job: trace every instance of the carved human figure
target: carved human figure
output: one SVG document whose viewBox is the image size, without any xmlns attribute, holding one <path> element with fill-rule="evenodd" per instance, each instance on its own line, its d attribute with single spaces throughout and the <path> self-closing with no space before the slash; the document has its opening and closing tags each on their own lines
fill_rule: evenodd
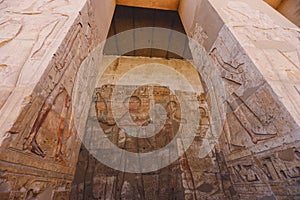
<svg viewBox="0 0 300 200">
<path fill-rule="evenodd" d="M 45 101 L 40 110 L 37 118 L 34 123 L 33 127 L 32 127 L 28 137 L 26 139 L 23 145 L 23 150 L 28 149 L 33 153 L 42 157 L 45 157 L 46 155 L 37 142 L 37 139 L 39 131 L 41 127 L 52 107 L 57 97 L 64 91 L 64 87 L 61 85 L 57 85 L 54 89 L 49 95 L 47 99 Z"/>
<path fill-rule="evenodd" d="M 69 95 L 66 95 L 64 101 L 63 109 L 62 109 L 60 118 L 59 127 L 57 133 L 57 143 L 55 152 L 55 156 L 58 161 L 62 161 L 63 159 L 62 147 L 63 143 L 63 132 L 65 128 L 65 122 L 68 112 L 70 105 L 70 100 L 71 100 Z"/>
<path fill-rule="evenodd" d="M 163 128 L 163 130 L 166 134 L 164 135 L 169 135 L 170 138 L 172 138 L 177 134 L 176 131 L 178 131 L 181 120 L 180 112 L 180 108 L 176 101 L 170 101 L 167 103 L 166 110 L 167 114 L 167 118 Z"/>
<path fill-rule="evenodd" d="M 105 88 L 101 88 L 101 91 L 100 91 L 96 93 L 96 100 L 95 104 L 97 117 L 99 121 L 100 122 L 105 124 L 109 126 L 114 126 L 116 123 L 112 113 L 112 111 L 109 103 L 106 101 L 110 100 L 104 97 L 111 94 L 106 94 L 104 93 L 109 93 L 113 91 L 110 89 Z"/>
<path fill-rule="evenodd" d="M 141 108 L 142 104 L 141 99 L 137 96 L 134 95 L 126 98 L 123 102 L 123 106 L 125 107 L 126 113 L 122 114 L 120 118 L 114 120 L 114 116 L 112 112 L 111 106 L 109 103 L 110 99 L 110 93 L 113 92 L 104 85 L 97 94 L 96 106 L 96 110 L 98 121 L 102 124 L 101 126 L 103 129 L 105 134 L 107 134 L 110 136 L 114 143 L 124 144 L 126 139 L 126 133 L 132 135 L 140 134 L 136 131 L 139 131 L 139 127 L 146 126 L 151 122 L 150 117 L 141 112 Z"/>
<path fill-rule="evenodd" d="M 140 111 L 139 113 L 141 106 L 141 99 L 137 96 L 132 96 L 127 98 L 126 98 L 123 103 L 124 107 L 129 109 L 122 115 L 122 116 L 119 120 L 118 118 L 119 125 L 124 126 L 129 126 L 142 125 L 143 123 L 140 118 Z"/>
</svg>

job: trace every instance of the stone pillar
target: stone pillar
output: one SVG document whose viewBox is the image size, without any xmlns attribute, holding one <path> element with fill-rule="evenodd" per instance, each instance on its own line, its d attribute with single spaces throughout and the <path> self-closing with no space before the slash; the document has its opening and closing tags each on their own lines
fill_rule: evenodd
<svg viewBox="0 0 300 200">
<path fill-rule="evenodd" d="M 114 1 L 110 0 L 101 1 L 101 6 L 98 0 L 58 1 L 5 1 L 0 1 L 1 22 L 0 27 L 0 136 L 0 147 L 1 151 L 0 160 L 0 193 L 1 199 L 30 199 L 36 197 L 40 199 L 68 199 L 68 196 L 76 166 L 78 154 L 81 143 L 74 127 L 72 112 L 72 96 L 74 80 L 82 62 L 95 47 L 107 36 L 115 5 Z"/>
<path fill-rule="evenodd" d="M 198 1 L 194 0 L 182 1 L 179 11 L 187 33 L 191 37 L 204 46 L 210 57 L 210 64 L 205 63 L 198 58 L 202 51 L 191 44 L 191 50 L 193 54 L 195 64 L 198 68 L 206 86 L 206 95 L 211 107 L 218 107 L 218 109 L 212 109 L 211 120 L 213 121 L 220 116 L 225 116 L 223 123 L 217 125 L 215 130 L 222 130 L 213 134 L 220 137 L 219 141 L 234 188 L 240 199 L 248 199 L 274 197 L 288 199 L 300 193 L 297 183 L 300 177 L 299 166 L 300 155 L 299 151 L 300 127 L 300 64 L 299 57 L 300 53 L 299 28 L 285 18 L 262 1 L 256 0 L 252 1 L 206 0 Z M 215 141 L 211 141 L 212 147 Z"/>
</svg>

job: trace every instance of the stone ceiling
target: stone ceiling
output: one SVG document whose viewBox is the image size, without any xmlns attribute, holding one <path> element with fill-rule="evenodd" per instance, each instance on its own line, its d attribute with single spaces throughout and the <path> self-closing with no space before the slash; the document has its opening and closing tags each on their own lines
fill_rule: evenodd
<svg viewBox="0 0 300 200">
<path fill-rule="evenodd" d="M 163 35 L 163 39 L 161 34 L 157 33 L 156 30 L 152 30 L 152 34 L 143 36 L 143 40 L 147 39 L 149 42 L 149 46 L 154 46 L 153 43 L 158 42 L 164 42 L 163 46 L 166 50 L 153 49 L 153 48 L 135 50 L 124 55 L 127 56 L 138 56 L 151 57 L 172 58 L 181 59 L 182 55 L 186 58 L 190 59 L 191 55 L 190 50 L 188 46 L 188 38 L 186 37 L 179 38 L 172 35 L 172 30 L 185 34 L 185 31 L 178 13 L 177 11 L 163 10 L 123 6 L 119 6 L 116 7 L 113 19 L 109 31 L 108 38 L 115 36 L 113 40 L 109 40 L 106 44 L 104 51 L 104 54 L 109 55 L 121 55 L 122 50 L 126 47 L 132 47 L 133 50 L 136 45 L 137 41 L 139 41 L 139 34 L 135 34 L 137 28 L 148 27 L 159 27 L 169 29 L 170 33 L 167 35 Z M 120 37 L 116 34 L 133 29 L 132 37 L 127 40 L 120 39 Z M 169 51 L 167 51 L 176 45 L 178 48 L 182 49 L 181 55 L 177 55 Z M 159 34 L 159 37 L 156 35 Z"/>
</svg>

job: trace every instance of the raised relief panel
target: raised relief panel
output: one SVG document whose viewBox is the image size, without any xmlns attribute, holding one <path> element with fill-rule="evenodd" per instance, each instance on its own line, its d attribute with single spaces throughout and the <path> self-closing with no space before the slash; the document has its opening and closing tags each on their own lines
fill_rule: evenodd
<svg viewBox="0 0 300 200">
<path fill-rule="evenodd" d="M 112 141 L 114 143 L 123 148 L 128 148 L 132 151 L 137 151 L 135 142 L 138 142 L 140 147 L 139 151 L 148 151 L 153 147 L 157 149 L 167 144 L 176 134 L 178 130 L 178 124 L 181 119 L 180 114 L 177 109 L 179 104 L 174 95 L 170 95 L 170 91 L 168 87 L 150 86 L 144 86 L 140 87 L 134 86 L 117 86 L 118 90 L 114 101 L 119 111 L 125 111 L 123 112 L 113 113 L 112 108 L 112 97 L 113 91 L 117 87 L 110 85 L 105 85 L 95 90 L 95 106 L 97 118 L 103 131 Z M 126 130 L 130 130 L 137 125 L 144 127 L 139 131 L 145 131 L 145 133 L 152 132 L 157 133 L 157 135 L 148 138 L 147 140 L 134 138 L 126 133 Z M 157 116 L 164 113 L 156 112 L 152 113 L 150 118 L 149 110 L 155 103 L 163 106 L 167 113 L 167 118 L 165 124 L 162 124 L 155 119 L 161 118 L 164 116 Z M 132 93 L 118 94 L 118 92 L 124 93 L 123 91 L 134 91 Z M 124 147 L 126 142 L 127 147 Z M 138 134 L 143 134 L 142 132 Z"/>
<path fill-rule="evenodd" d="M 284 197 L 285 196 L 294 196 L 299 194 L 298 183 L 300 176 L 299 163 L 300 157 L 299 157 L 297 148 L 293 147 L 294 148 L 288 148 L 284 150 L 276 149 L 273 154 L 269 156 L 265 156 L 266 153 L 261 154 L 259 157 L 247 157 L 229 162 L 232 163 L 229 168 L 231 173 L 231 178 L 238 192 L 247 192 L 243 189 L 249 187 L 249 194 L 254 195 L 263 195 L 267 194 L 272 191 L 273 194 Z M 261 188 L 255 193 L 254 188 Z"/>
<path fill-rule="evenodd" d="M 264 80 L 261 74 L 247 55 L 226 27 L 221 30 L 220 36 L 215 43 L 214 48 L 209 52 L 213 62 L 217 67 L 220 73 L 226 92 L 226 100 L 228 109 L 227 114 L 227 118 L 223 126 L 224 139 L 227 145 L 228 152 L 224 152 L 228 155 L 233 154 L 229 159 L 241 158 L 246 155 L 249 155 L 251 151 L 258 152 L 270 145 L 271 141 L 280 140 L 289 135 L 293 134 L 295 127 L 295 122 L 288 113 L 284 111 L 284 107 L 278 99 L 269 85 Z M 269 145 L 264 146 L 264 143 L 270 143 Z M 275 141 L 272 145 L 276 146 Z M 258 143 L 259 147 L 256 146 Z"/>
<path fill-rule="evenodd" d="M 16 38 L 20 32 L 22 28 L 22 23 L 20 21 L 10 20 L 6 20 L 8 21 L 1 22 L 0 29 L 0 47 L 4 46 L 12 40 Z"/>
<path fill-rule="evenodd" d="M 242 164 L 240 165 L 234 166 L 233 169 L 235 176 L 235 182 L 257 182 L 259 181 L 258 176 L 254 171 L 253 169 L 253 165 Z"/>
<path fill-rule="evenodd" d="M 273 124 L 273 117 L 267 117 L 268 113 L 263 113 L 260 115 L 256 112 L 261 109 L 263 102 L 260 102 L 256 104 L 249 102 L 249 98 L 253 97 L 259 99 L 259 96 L 255 94 L 258 89 L 263 86 L 259 85 L 253 87 L 254 83 L 251 83 L 250 77 L 244 69 L 246 67 L 244 63 L 241 63 L 237 60 L 242 58 L 242 55 L 232 55 L 228 61 L 225 61 L 218 52 L 217 49 L 214 49 L 211 54 L 219 68 L 220 69 L 222 78 L 227 80 L 226 85 L 228 89 L 228 96 L 229 96 L 227 101 L 236 118 L 246 131 L 251 138 L 252 141 L 255 145 L 257 142 L 273 138 L 277 135 L 277 131 Z"/>
<path fill-rule="evenodd" d="M 293 135 L 297 132 L 295 121 L 287 111 L 270 86 L 264 79 L 261 74 L 247 55 L 230 33 L 227 28 L 223 28 L 210 54 L 213 62 L 217 67 L 220 73 L 219 74 L 223 81 L 226 91 L 227 114 L 223 127 L 223 134 L 220 141 L 224 150 L 226 160 L 229 164 L 229 168 L 233 185 L 237 192 L 245 198 L 254 195 L 263 197 L 268 196 L 272 193 L 284 197 L 288 195 L 294 196 L 300 192 L 296 188 L 299 177 L 299 171 L 297 153 L 296 149 L 293 149 L 289 143 L 294 142 Z"/>
<path fill-rule="evenodd" d="M 12 119 L 1 119 L 1 130 L 8 131 L 10 136 L 5 139 L 1 148 L 1 178 L 3 172 L 3 183 L 1 182 L 0 197 L 4 195 L 10 199 L 29 199 L 34 198 L 45 199 L 51 197 L 55 199 L 68 199 L 70 187 L 77 161 L 77 154 L 81 144 L 74 127 L 71 107 L 72 103 L 72 94 L 74 82 L 78 68 L 83 60 L 92 49 L 98 45 L 99 39 L 96 38 L 98 34 L 90 3 L 59 1 L 36 1 L 32 2 L 24 1 L 0 1 L 0 13 L 5 12 L 5 20 L 0 20 L 0 79 L 5 91 L 0 90 L 0 112 Z M 7 103 L 6 99 L 11 99 Z M 11 93 L 14 89 L 18 90 Z"/>
<path fill-rule="evenodd" d="M 198 159 L 198 154 L 201 141 L 206 134 L 210 124 L 207 103 L 203 93 L 197 97 L 195 93 L 179 91 L 176 91 L 174 95 L 168 87 L 158 86 L 126 86 L 104 85 L 95 89 L 94 98 L 95 103 L 91 109 L 95 109 L 95 112 L 90 112 L 90 122 L 94 127 L 88 130 L 88 135 L 97 134 L 98 129 L 97 126 L 101 127 L 107 137 L 112 142 L 120 148 L 133 152 L 148 152 L 163 147 L 171 141 L 179 130 L 178 123 L 189 123 L 182 116 L 179 108 L 180 104 L 177 98 L 179 96 L 188 101 L 186 109 L 193 111 L 194 106 L 199 107 L 201 116 L 201 120 L 197 122 L 199 126 L 200 135 L 196 135 L 196 139 L 186 154 L 169 166 L 160 170 L 142 175 L 136 174 L 129 174 L 115 171 L 96 161 L 95 170 L 92 172 L 88 169 L 84 169 L 88 161 L 93 166 L 87 155 L 81 154 L 76 176 L 83 178 L 79 171 L 87 170 L 85 173 L 93 173 L 93 192 L 94 198 L 107 198 L 108 193 L 113 198 L 119 198 L 130 199 L 135 198 L 156 199 L 198 199 L 207 198 L 213 194 L 217 194 L 219 198 L 225 198 L 221 189 L 223 184 L 216 179 L 217 169 L 213 169 L 216 164 L 213 157 L 208 156 L 203 159 Z M 156 135 L 152 137 L 144 139 L 131 137 L 126 130 L 118 125 L 132 126 L 133 123 L 144 126 L 155 123 L 156 114 L 160 113 L 149 114 L 149 109 L 155 104 L 160 104 L 166 111 L 166 121 L 159 128 Z M 113 159 L 105 145 L 91 140 L 91 148 L 97 148 L 103 153 L 108 152 L 108 158 Z M 72 197 L 81 197 L 75 192 L 84 193 L 80 188 L 76 177 L 75 179 Z M 108 183 L 108 175 L 116 177 L 112 191 L 108 191 L 107 187 Z M 115 102 L 118 109 L 117 117 L 113 115 L 112 106 Z M 178 143 L 178 151 L 182 151 L 181 147 L 179 139 Z M 188 131 L 194 131 L 191 127 L 187 127 Z M 166 159 L 168 159 L 169 154 L 166 150 Z M 89 180 L 86 180 L 86 184 L 90 184 Z M 133 121 L 128 120 L 129 116 Z M 195 103 L 193 99 L 198 99 Z M 125 112 L 122 111 L 124 106 Z M 114 98 L 114 102 L 110 100 Z"/>
</svg>

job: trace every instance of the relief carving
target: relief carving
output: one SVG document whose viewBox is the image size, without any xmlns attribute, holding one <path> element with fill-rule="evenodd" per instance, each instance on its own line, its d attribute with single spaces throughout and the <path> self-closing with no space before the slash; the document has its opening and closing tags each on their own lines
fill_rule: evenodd
<svg viewBox="0 0 300 200">
<path fill-rule="evenodd" d="M 234 166 L 233 169 L 235 176 L 235 182 L 255 182 L 259 181 L 258 175 L 255 172 L 253 168 L 253 165 L 250 164 L 248 165 L 241 164 L 241 165 Z"/>
<path fill-rule="evenodd" d="M 26 188 L 26 192 L 25 199 L 30 199 L 35 197 L 39 194 L 43 192 L 46 188 L 50 186 L 49 182 L 42 181 L 36 180 L 35 180 L 31 182 L 26 184 L 24 187 L 25 190 Z"/>
<path fill-rule="evenodd" d="M 280 181 L 296 179 L 300 177 L 300 171 L 299 158 L 297 155 L 297 150 L 295 149 L 286 149 L 288 150 L 283 150 L 268 158 L 263 159 L 262 164 L 263 162 L 264 170 L 270 181 L 277 181 L 282 180 Z"/>
<path fill-rule="evenodd" d="M 38 116 L 33 125 L 29 134 L 25 139 L 25 141 L 23 145 L 23 149 L 25 150 L 29 150 L 33 153 L 39 156 L 44 157 L 46 156 L 45 152 L 40 148 L 40 146 L 37 141 L 37 138 L 39 134 L 39 131 L 46 118 L 48 114 L 51 110 L 58 96 L 64 92 L 65 92 L 65 90 L 63 86 L 59 84 L 58 84 L 50 94 L 42 106 L 39 112 Z M 65 120 L 69 107 L 70 99 L 69 95 L 66 95 L 65 100 L 61 114 L 59 123 L 59 127 L 57 131 L 57 137 L 56 152 L 55 157 L 59 160 L 63 159 L 62 158 L 61 152 L 62 142 L 62 135 L 63 131 L 65 128 Z"/>
<path fill-rule="evenodd" d="M 14 105 L 20 105 L 16 109 L 19 116 L 12 115 L 8 126 L 1 126 L 1 130 L 14 133 L 1 150 L 0 174 L 4 173 L 5 178 L 0 180 L 0 199 L 46 199 L 50 197 L 54 199 L 67 199 L 77 160 L 77 151 L 80 147 L 80 142 L 73 124 L 73 117 L 71 113 L 71 94 L 78 67 L 93 47 L 97 46 L 100 40 L 95 36 L 100 34 L 96 29 L 92 13 L 87 13 L 94 10 L 91 5 L 59 0 L 55 1 L 1 1 L 1 14 L 6 13 L 0 21 L 0 39 L 1 57 L 0 66 L 1 82 L 5 90 L 0 91 L 0 109 L 9 115 L 10 108 L 14 112 Z M 8 102 L 8 98 L 14 100 Z M 5 118 L 0 122 L 5 122 Z"/>
<path fill-rule="evenodd" d="M 178 130 L 180 121 L 184 121 L 180 115 L 180 105 L 173 99 L 177 99 L 171 95 L 169 89 L 162 87 L 158 87 L 144 86 L 136 89 L 134 93 L 129 95 L 125 100 L 118 100 L 118 106 L 125 108 L 123 113 L 116 113 L 117 117 L 113 115 L 111 105 L 111 97 L 114 87 L 111 85 L 106 85 L 96 89 L 95 96 L 95 104 L 97 117 L 101 127 L 106 135 L 107 134 L 114 143 L 119 145 L 119 147 L 125 148 L 125 143 L 127 143 L 128 148 L 133 149 L 137 148 L 137 143 L 140 143 L 143 148 L 139 146 L 139 151 L 147 151 L 154 148 L 160 148 L 167 144 L 167 142 L 174 137 Z M 149 112 L 150 108 L 154 103 L 162 105 L 166 112 L 166 120 L 164 125 L 160 120 L 153 121 L 151 118 Z M 150 132 L 159 133 L 153 137 L 137 139 L 127 132 L 132 132 L 141 136 Z M 152 117 L 156 119 L 161 118 L 160 113 L 154 112 Z M 136 129 L 136 125 L 141 128 Z M 123 91 L 126 91 L 126 85 Z"/>
<path fill-rule="evenodd" d="M 4 46 L 5 45 L 14 39 L 18 36 L 22 29 L 22 23 L 18 21 L 12 20 L 6 20 L 8 21 L 0 22 L 0 47 Z"/>
<path fill-rule="evenodd" d="M 297 148 L 289 148 L 284 150 L 278 150 L 270 156 L 264 157 L 254 157 L 250 158 L 248 157 L 238 160 L 239 164 L 235 164 L 229 168 L 231 171 L 233 183 L 240 189 L 246 187 L 246 185 L 256 187 L 261 187 L 263 191 L 257 191 L 258 193 L 262 192 L 268 192 L 272 191 L 279 194 L 287 192 L 287 188 L 284 187 L 289 187 L 289 192 L 296 194 L 297 190 L 298 184 L 297 182 L 300 176 L 299 156 L 297 155 L 298 151 Z M 251 184 L 254 183 L 254 185 Z"/>
<path fill-rule="evenodd" d="M 238 54 L 230 57 L 230 61 L 225 61 L 221 56 L 216 48 L 212 50 L 211 55 L 215 62 L 219 68 L 221 75 L 223 79 L 227 80 L 228 97 L 227 102 L 232 111 L 239 123 L 244 129 L 250 137 L 253 143 L 256 144 L 260 141 L 268 140 L 277 136 L 278 134 L 277 128 L 273 124 L 274 119 L 272 116 L 266 117 L 257 114 L 257 110 L 260 110 L 259 105 L 249 102 L 249 98 L 257 92 L 263 85 L 259 81 L 256 83 L 248 77 L 247 72 L 245 70 L 246 64 L 238 61 Z M 228 124 L 224 124 L 225 131 L 229 132 Z M 232 145 L 243 147 L 245 145 L 233 144 Z M 227 139 L 230 137 L 227 132 Z"/>
<path fill-rule="evenodd" d="M 40 51 L 45 44 L 46 41 L 53 32 L 57 25 L 59 21 L 60 20 L 55 20 L 53 21 L 41 28 L 41 29 L 39 33 L 37 41 L 34 45 L 32 52 L 31 58 L 35 58 L 38 57 L 38 54 L 43 54 Z"/>
<path fill-rule="evenodd" d="M 200 139 L 206 138 L 205 137 L 209 128 L 210 121 L 209 118 L 209 111 L 205 96 L 204 92 L 197 97 L 197 98 L 199 102 L 200 116 L 200 117 L 199 129 L 197 135 Z"/>
<path fill-rule="evenodd" d="M 55 153 L 55 156 L 57 160 L 62 161 L 64 160 L 64 157 L 62 152 L 63 138 L 63 133 L 65 129 L 67 117 L 68 111 L 70 107 L 70 102 L 71 100 L 69 95 L 68 94 L 65 96 L 63 108 L 61 114 L 59 124 L 59 128 L 57 132 L 57 141 Z"/>
</svg>

